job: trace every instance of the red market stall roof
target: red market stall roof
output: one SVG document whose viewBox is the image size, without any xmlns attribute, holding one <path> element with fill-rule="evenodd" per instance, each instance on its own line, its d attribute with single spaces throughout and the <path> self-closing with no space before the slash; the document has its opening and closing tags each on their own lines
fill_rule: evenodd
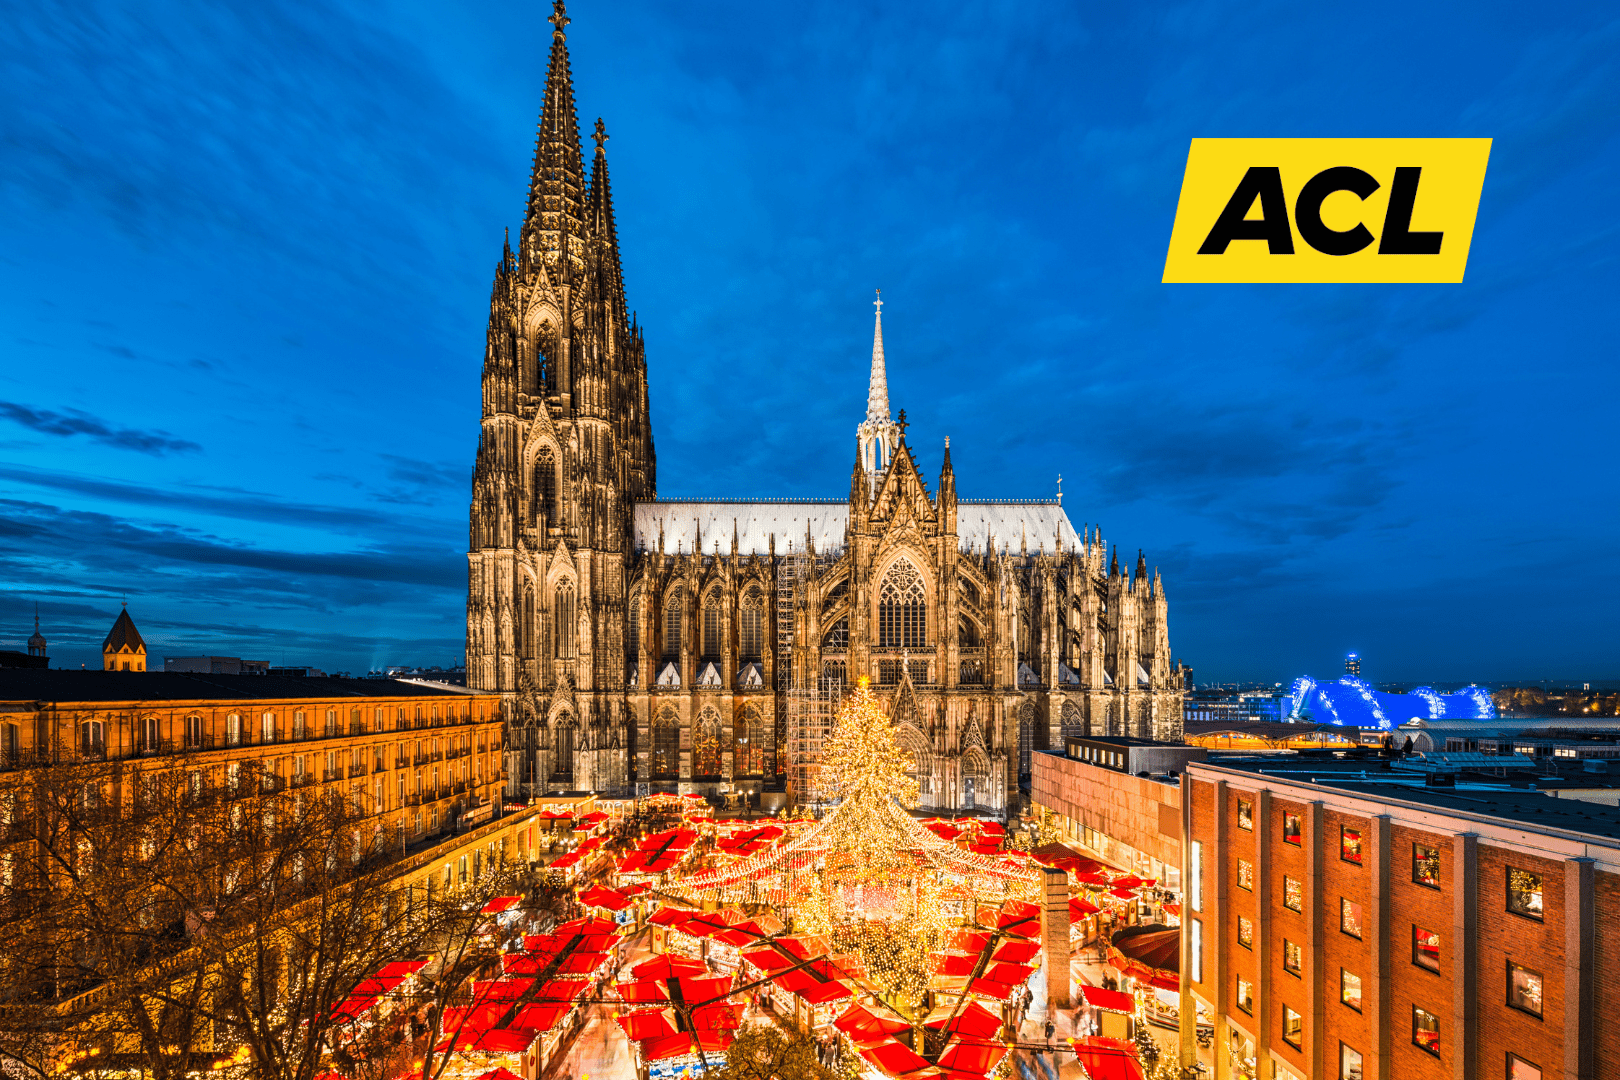
<svg viewBox="0 0 1620 1080">
<path fill-rule="evenodd" d="M 693 1010 L 692 1015 L 693 1029 L 699 1031 L 733 1031 L 740 1028 L 743 1006 L 718 1003 Z"/>
<path fill-rule="evenodd" d="M 1181 913 L 1181 904 L 1174 902 L 1167 902 L 1162 905 L 1165 912 L 1169 914 L 1179 916 Z"/>
<path fill-rule="evenodd" d="M 678 956 L 666 953 L 637 964 L 631 969 L 631 974 L 637 979 L 664 979 L 675 977 L 707 974 L 707 967 L 702 961 Z"/>
<path fill-rule="evenodd" d="M 1073 898 L 1068 901 L 1071 918 L 1083 918 L 1098 913 L 1102 908 L 1082 898 Z"/>
<path fill-rule="evenodd" d="M 392 976 L 403 976 L 415 974 L 428 964 L 429 960 L 406 960 L 392 962 L 383 966 L 377 974 L 380 979 Z"/>
<path fill-rule="evenodd" d="M 454 1040 L 446 1038 L 435 1049 L 441 1053 L 452 1049 L 490 1053 L 519 1053 L 526 1050 L 533 1041 L 534 1033 L 525 1029 L 495 1029 L 476 1033 L 464 1033 L 462 1037 Z"/>
<path fill-rule="evenodd" d="M 561 937 L 572 935 L 616 935 L 620 929 L 618 924 L 598 916 L 589 916 L 572 920 L 557 927 L 553 933 Z"/>
<path fill-rule="evenodd" d="M 978 978 L 970 980 L 968 988 L 972 993 L 980 994 L 1001 1001 L 1006 1001 L 1020 984 L 1003 983 L 983 978 Z"/>
<path fill-rule="evenodd" d="M 971 1000 L 957 1012 L 954 1005 L 943 1005 L 936 1008 L 925 1021 L 925 1026 L 931 1029 L 942 1029 L 948 1032 L 957 1032 L 979 1038 L 990 1038 L 999 1033 L 1002 1027 L 1002 1020 L 978 1001 Z"/>
<path fill-rule="evenodd" d="M 1135 889 L 1115 888 L 1109 890 L 1110 894 L 1121 899 L 1131 900 L 1135 898 Z"/>
<path fill-rule="evenodd" d="M 1100 1037 L 1092 1037 L 1073 1041 L 1073 1046 L 1084 1075 L 1090 1080 L 1145 1080 L 1145 1075 L 1133 1045 L 1122 1041 Z"/>
<path fill-rule="evenodd" d="M 481 910 L 482 914 L 499 914 L 518 906 L 522 901 L 522 896 L 504 896 L 494 898 L 485 904 Z"/>
<path fill-rule="evenodd" d="M 1126 974 L 1164 989 L 1179 989 L 1180 930 L 1158 924 L 1124 927 L 1113 935 L 1107 963 Z"/>
<path fill-rule="evenodd" d="M 1082 987 L 1082 993 L 1087 1004 L 1100 1009 L 1132 1015 L 1135 1010 L 1135 1000 L 1130 993 L 1087 985 Z"/>
<path fill-rule="evenodd" d="M 1002 823 L 993 821 L 984 821 L 979 823 L 979 828 L 981 833 L 988 836 L 1001 836 L 1005 835 L 1005 828 Z"/>
<path fill-rule="evenodd" d="M 1024 963 L 1038 955 L 1042 947 L 1038 942 L 1008 941 L 1003 943 L 997 948 L 992 956 L 992 960 L 996 962 L 1017 963 Z"/>
<path fill-rule="evenodd" d="M 695 916 L 696 912 L 669 906 L 662 907 L 646 920 L 652 925 L 669 926 L 676 926 L 684 923 Z"/>
<path fill-rule="evenodd" d="M 628 1038 L 635 1041 L 668 1037 L 677 1033 L 674 1010 L 670 1008 L 638 1009 L 619 1015 L 616 1019 Z"/>
<path fill-rule="evenodd" d="M 891 1039 L 860 1051 L 861 1055 L 891 1077 L 896 1077 L 931 1067 L 930 1063 L 914 1051 L 897 1041 Z"/>
<path fill-rule="evenodd" d="M 910 1030 L 911 1024 L 897 1017 L 881 1016 L 860 1005 L 854 1005 L 833 1021 L 833 1026 L 849 1035 L 859 1043 Z"/>
<path fill-rule="evenodd" d="M 588 829 L 600 824 L 608 819 L 608 814 L 600 811 L 593 811 L 578 819 L 576 824 L 579 829 Z"/>
<path fill-rule="evenodd" d="M 772 971 L 791 966 L 798 961 L 778 950 L 769 946 L 746 951 L 741 954 L 743 958 L 747 960 L 762 971 Z"/>
<path fill-rule="evenodd" d="M 658 1039 L 649 1040 L 641 1044 L 641 1056 L 645 1062 L 698 1054 L 700 1050 L 705 1052 L 720 1053 L 727 1049 L 733 1040 L 729 1031 L 702 1031 L 694 1033 L 684 1032 Z"/>
<path fill-rule="evenodd" d="M 504 1067 L 499 1067 L 477 1077 L 476 1080 L 524 1080 Z"/>
<path fill-rule="evenodd" d="M 982 1076 L 989 1073 L 1008 1052 L 1008 1047 L 1002 1042 L 956 1035 L 946 1045 L 938 1060 L 938 1066 L 953 1071 L 977 1074 Z"/>
</svg>

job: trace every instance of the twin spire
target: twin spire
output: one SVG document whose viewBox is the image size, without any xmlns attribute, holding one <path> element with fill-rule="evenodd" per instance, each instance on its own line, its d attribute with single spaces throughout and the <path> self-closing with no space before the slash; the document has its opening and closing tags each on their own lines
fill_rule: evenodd
<svg viewBox="0 0 1620 1080">
<path fill-rule="evenodd" d="M 881 290 L 877 290 L 877 299 L 873 302 L 876 310 L 866 422 L 887 422 L 890 417 L 887 388 L 881 317 Z"/>
<path fill-rule="evenodd" d="M 869 489 L 873 492 L 890 463 L 903 433 L 903 425 L 895 423 L 890 417 L 881 321 L 881 290 L 874 304 L 876 311 L 867 411 L 865 418 L 857 428 L 858 456 L 859 468 L 867 474 Z"/>
</svg>

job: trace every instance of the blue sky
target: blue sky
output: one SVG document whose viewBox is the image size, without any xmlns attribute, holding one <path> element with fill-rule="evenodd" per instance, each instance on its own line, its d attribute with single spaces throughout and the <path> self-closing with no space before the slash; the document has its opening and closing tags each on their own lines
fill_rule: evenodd
<svg viewBox="0 0 1620 1080">
<path fill-rule="evenodd" d="M 1174 648 L 1203 681 L 1332 673 L 1353 648 L 1374 680 L 1491 680 L 1616 678 L 1616 316 L 1620 309 L 1620 18 L 1611 5 L 1233 5 L 581 3 L 569 31 L 582 126 L 605 117 L 629 297 L 647 331 L 661 495 L 842 496 L 863 408 L 873 287 L 883 287 L 891 395 L 929 472 L 948 434 L 963 496 L 1046 497 L 1061 472 L 1068 513 L 1165 573 Z M 540 4 L 81 2 L 6 5 L 0 39 L 0 648 L 21 646 L 38 600 L 59 667 L 91 662 L 124 594 L 155 655 L 220 652 L 357 672 L 385 663 L 444 663 L 461 656 L 467 506 L 488 290 L 504 227 L 519 225 L 551 30 Z M 1159 280 L 1189 138 L 1200 136 L 1488 136 L 1495 139 L 1465 285 L 1164 286 Z"/>
</svg>

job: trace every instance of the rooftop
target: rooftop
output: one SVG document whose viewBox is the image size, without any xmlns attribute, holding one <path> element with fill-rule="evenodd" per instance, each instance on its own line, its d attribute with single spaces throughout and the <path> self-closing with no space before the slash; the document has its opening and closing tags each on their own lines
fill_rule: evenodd
<svg viewBox="0 0 1620 1080">
<path fill-rule="evenodd" d="M 0 702 L 44 702 L 62 705 L 80 703 L 254 700 L 461 696 L 469 692 L 463 689 L 383 679 L 344 679 L 328 677 L 295 677 L 168 672 L 123 672 L 76 670 L 0 669 Z"/>
</svg>

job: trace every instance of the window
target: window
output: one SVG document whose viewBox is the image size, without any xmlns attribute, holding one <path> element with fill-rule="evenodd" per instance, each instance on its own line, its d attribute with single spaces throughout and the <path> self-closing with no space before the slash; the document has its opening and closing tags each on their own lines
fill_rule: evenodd
<svg viewBox="0 0 1620 1080">
<path fill-rule="evenodd" d="M 1362 909 L 1360 904 L 1341 898 L 1341 932 L 1357 938 L 1362 938 Z"/>
<path fill-rule="evenodd" d="M 1284 1005 L 1282 1009 L 1282 1039 L 1296 1050 L 1301 1048 L 1302 1038 L 1302 1015 L 1292 1008 Z"/>
<path fill-rule="evenodd" d="M 695 725 L 692 754 L 693 776 L 719 776 L 721 769 L 720 738 L 720 716 L 711 709 L 705 709 Z"/>
<path fill-rule="evenodd" d="M 1413 963 L 1438 973 L 1440 965 L 1439 957 L 1440 945 L 1439 935 L 1414 925 L 1413 930 Z"/>
<path fill-rule="evenodd" d="M 1189 844 L 1188 875 L 1188 898 L 1192 911 L 1203 911 L 1202 876 L 1202 843 L 1195 840 Z"/>
<path fill-rule="evenodd" d="M 1247 949 L 1252 949 L 1253 937 L 1253 921 L 1247 917 L 1239 916 L 1237 940 L 1239 945 Z"/>
<path fill-rule="evenodd" d="M 720 658 L 724 651 L 722 628 L 723 626 L 722 600 L 717 593 L 711 593 L 704 606 L 703 615 L 703 632 L 702 655 L 709 658 Z"/>
<path fill-rule="evenodd" d="M 1190 977 L 1192 981 L 1202 983 L 1202 925 L 1201 920 L 1191 919 L 1188 924 L 1189 932 L 1189 956 L 1191 963 Z"/>
<path fill-rule="evenodd" d="M 1341 986 L 1340 1001 L 1360 1013 L 1362 1005 L 1362 981 L 1360 977 L 1341 968 Z"/>
<path fill-rule="evenodd" d="M 531 497 L 531 522 L 537 529 L 545 530 L 558 524 L 556 516 L 556 471 L 551 448 L 542 448 L 536 456 L 533 473 L 534 480 Z"/>
<path fill-rule="evenodd" d="M 921 576 L 910 562 L 903 558 L 894 562 L 885 574 L 879 592 L 879 646 L 891 648 L 922 648 L 926 641 L 925 590 Z"/>
<path fill-rule="evenodd" d="M 1507 965 L 1508 1005 L 1540 1018 L 1543 1012 L 1543 979 L 1540 973 L 1508 961 Z"/>
<path fill-rule="evenodd" d="M 325 713 L 325 722 L 324 733 L 326 737 L 332 737 L 336 735 L 337 719 L 337 715 L 336 710 L 328 709 Z"/>
<path fill-rule="evenodd" d="M 641 639 L 641 596 L 639 592 L 631 594 L 628 604 L 628 628 L 626 640 L 626 653 L 633 658 L 639 654 Z"/>
<path fill-rule="evenodd" d="M 241 745 L 242 740 L 242 726 L 240 714 L 231 713 L 226 717 L 226 745 L 231 746 Z"/>
<path fill-rule="evenodd" d="M 679 750 L 680 725 L 678 716 L 672 708 L 665 707 L 654 719 L 652 735 L 652 752 L 649 764 L 652 775 L 678 775 L 680 765 Z"/>
<path fill-rule="evenodd" d="M 681 652 L 682 630 L 682 598 L 679 586 L 672 591 L 665 610 L 663 656 L 670 658 L 678 657 Z"/>
<path fill-rule="evenodd" d="M 1300 881 L 1291 877 L 1283 876 L 1283 907 L 1296 912 L 1302 912 L 1302 885 Z"/>
<path fill-rule="evenodd" d="M 1251 801 L 1239 799 L 1238 804 L 1238 825 L 1240 829 L 1247 831 L 1253 831 L 1253 806 Z"/>
<path fill-rule="evenodd" d="M 838 620 L 824 637 L 823 644 L 824 649 L 835 651 L 844 651 L 848 649 L 849 641 L 849 622 L 847 617 Z"/>
<path fill-rule="evenodd" d="M 89 721 L 80 724 L 80 750 L 83 755 L 93 757 L 100 756 L 105 753 L 105 744 L 104 725 L 102 721 Z"/>
<path fill-rule="evenodd" d="M 1341 1043 L 1340 1048 L 1340 1069 L 1339 1080 L 1363 1080 L 1363 1058 L 1361 1053 Z"/>
<path fill-rule="evenodd" d="M 1236 979 L 1236 992 L 1235 1005 L 1245 1013 L 1253 1014 L 1253 987 L 1249 981 L 1240 976 Z"/>
<path fill-rule="evenodd" d="M 1543 919 L 1543 892 L 1542 877 L 1538 874 L 1509 867 L 1506 872 L 1507 876 L 1507 910 L 1513 913 L 1538 920 Z"/>
<path fill-rule="evenodd" d="M 1440 1039 L 1439 1034 L 1439 1021 L 1437 1016 L 1421 1008 L 1413 1006 L 1413 1029 L 1412 1040 L 1414 1044 L 1426 1052 L 1439 1056 Z"/>
<path fill-rule="evenodd" d="M 1507 1053 L 1506 1080 L 1542 1080 L 1542 1071 L 1540 1067 L 1532 1064 L 1512 1053 Z"/>
<path fill-rule="evenodd" d="M 572 659 L 575 655 L 575 635 L 576 623 L 574 605 L 574 593 L 571 585 L 564 583 L 557 588 L 554 595 L 555 631 L 554 638 L 557 659 Z"/>
<path fill-rule="evenodd" d="M 1439 848 L 1413 843 L 1413 861 L 1412 878 L 1414 883 L 1439 889 L 1440 857 Z"/>
<path fill-rule="evenodd" d="M 1302 845 L 1302 835 L 1301 818 L 1294 814 L 1284 814 L 1283 842 L 1297 846 Z"/>
<path fill-rule="evenodd" d="M 1302 971 L 1302 947 L 1297 943 L 1284 938 L 1283 945 L 1283 967 L 1285 971 L 1298 977 Z"/>
<path fill-rule="evenodd" d="M 1362 863 L 1362 840 L 1360 830 L 1347 827 L 1341 827 L 1341 860 L 1359 865 Z"/>
<path fill-rule="evenodd" d="M 763 656 L 763 617 L 762 594 L 758 586 L 750 586 L 744 595 L 740 609 L 739 646 L 741 656 L 746 659 L 757 660 Z"/>
<path fill-rule="evenodd" d="M 1253 888 L 1253 864 L 1247 860 L 1239 859 L 1238 863 L 1237 886 L 1250 892 Z"/>
<path fill-rule="evenodd" d="M 276 738 L 276 719 L 274 713 L 268 712 L 261 715 L 261 741 L 267 744 L 274 743 Z"/>
</svg>

